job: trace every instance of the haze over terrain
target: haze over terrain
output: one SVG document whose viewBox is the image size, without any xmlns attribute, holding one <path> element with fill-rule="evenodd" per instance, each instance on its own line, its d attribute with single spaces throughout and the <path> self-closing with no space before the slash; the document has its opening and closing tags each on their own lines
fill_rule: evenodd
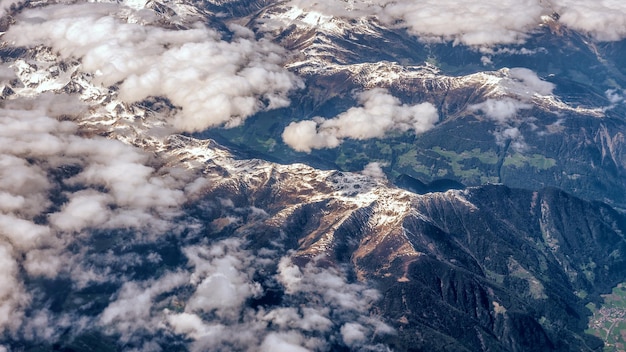
<svg viewBox="0 0 626 352">
<path fill-rule="evenodd" d="M 609 0 L 440 1 L 328 0 L 313 1 L 225 0 L 18 1 L 0 0 L 0 351 L 579 351 L 624 350 L 626 341 L 616 331 L 626 324 L 620 303 L 611 302 L 614 316 L 600 310 L 626 279 L 626 65 L 626 3 Z"/>
</svg>

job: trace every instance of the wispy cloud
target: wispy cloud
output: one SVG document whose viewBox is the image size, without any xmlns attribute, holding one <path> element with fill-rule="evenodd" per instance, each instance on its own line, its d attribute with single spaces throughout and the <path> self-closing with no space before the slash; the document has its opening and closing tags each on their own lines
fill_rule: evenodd
<svg viewBox="0 0 626 352">
<path fill-rule="evenodd" d="M 526 115 L 523 110 L 530 110 L 534 107 L 533 103 L 533 99 L 552 95 L 555 86 L 551 83 L 540 79 L 534 71 L 524 68 L 511 68 L 506 71 L 508 75 L 499 83 L 504 93 L 500 98 L 490 98 L 480 103 L 472 105 L 468 107 L 468 111 L 482 113 L 485 117 L 495 122 L 497 125 L 493 132 L 497 145 L 506 145 L 507 143 L 516 151 L 521 152 L 527 149 L 527 145 L 521 132 L 519 127 L 526 122 L 531 122 L 535 119 Z"/>
</svg>

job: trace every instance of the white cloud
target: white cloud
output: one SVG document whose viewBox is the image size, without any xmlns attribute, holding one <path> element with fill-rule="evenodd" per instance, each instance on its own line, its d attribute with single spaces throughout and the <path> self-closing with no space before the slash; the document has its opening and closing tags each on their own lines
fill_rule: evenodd
<svg viewBox="0 0 626 352">
<path fill-rule="evenodd" d="M 50 203 L 45 194 L 51 186 L 44 171 L 39 166 L 29 164 L 28 161 L 22 158 L 8 154 L 0 154 L 0 188 L 2 191 L 2 198 L 8 202 L 0 204 L 0 209 L 7 212 L 13 212 L 22 214 L 25 216 L 31 216 L 38 214 L 46 208 Z M 21 142 L 10 138 L 3 138 L 3 144 L 0 144 L 0 152 L 4 149 L 13 147 Z M 0 121 L 0 126 L 7 126 Z"/>
<path fill-rule="evenodd" d="M 559 13 L 560 17 L 559 21 L 571 28 L 589 33 L 594 36 L 597 40 L 606 41 L 616 41 L 626 38 L 626 3 L 621 1 L 609 0 L 599 0 L 591 2 L 582 0 L 553 0 L 554 9 Z"/>
<path fill-rule="evenodd" d="M 361 325 L 357 323 L 345 323 L 341 328 L 341 334 L 344 342 L 349 346 L 357 346 L 361 344 L 366 341 L 366 329 Z"/>
<path fill-rule="evenodd" d="M 66 58 L 82 58 L 82 70 L 94 73 L 94 81 L 109 86 L 119 83 L 119 97 L 126 102 L 136 102 L 151 96 L 165 96 L 181 108 L 171 121 L 179 130 L 196 131 L 219 125 L 235 126 L 243 122 L 249 116 L 263 109 L 274 109 L 290 104 L 287 96 L 290 91 L 302 85 L 301 81 L 281 66 L 287 52 L 269 41 L 237 36 L 230 42 L 221 40 L 218 33 L 200 24 L 186 30 L 171 30 L 138 23 L 125 22 L 110 15 L 121 11 L 118 6 L 110 4 L 82 4 L 69 6 L 53 6 L 25 11 L 5 35 L 4 39 L 23 46 L 48 45 Z M 237 27 L 235 33 L 246 34 Z"/>
<path fill-rule="evenodd" d="M 165 311 L 167 323 L 173 330 L 194 340 L 190 350 L 218 349 L 222 346 L 246 351 L 269 350 L 310 351 L 328 350 L 333 341 L 344 341 L 346 346 L 381 346 L 359 338 L 357 330 L 368 336 L 393 333 L 392 329 L 369 314 L 372 304 L 380 298 L 379 292 L 359 283 L 349 283 L 342 272 L 338 269 L 317 267 L 313 262 L 302 268 L 295 266 L 288 257 L 280 257 L 278 253 L 267 253 L 273 257 L 259 258 L 243 248 L 243 242 L 232 238 L 207 246 L 191 246 L 186 248 L 185 252 L 193 269 L 189 282 L 193 287 L 191 297 L 184 303 L 184 312 Z M 263 291 L 254 281 L 255 271 L 263 271 L 274 266 L 277 261 L 279 269 L 277 279 L 284 285 L 285 293 L 280 306 L 269 306 L 256 310 L 249 308 L 243 298 L 249 298 Z M 204 287 L 207 281 L 216 278 L 224 282 Z M 228 286 L 229 297 L 219 293 L 224 285 Z M 206 300 L 198 301 L 200 296 L 213 297 Z M 249 287 L 256 287 L 256 292 L 250 292 Z M 238 288 L 246 293 L 237 292 Z"/>
<path fill-rule="evenodd" d="M 311 2 L 292 0 L 289 5 L 312 10 L 328 15 L 358 18 L 365 16 L 374 16 L 387 25 L 400 28 L 405 28 L 412 34 L 426 41 L 445 41 L 473 46 L 492 46 L 498 44 L 512 44 L 523 43 L 533 31 L 537 30 L 546 17 L 556 11 L 560 16 L 559 22 L 571 28 L 588 33 L 598 40 L 605 41 L 614 41 L 626 38 L 626 3 L 612 0 L 589 1 L 581 0 L 524 0 L 520 1 L 510 0 L 499 1 L 495 0 L 479 1 L 435 0 L 416 1 L 404 0 L 359 0 L 347 2 L 340 2 L 331 0 Z"/>
<path fill-rule="evenodd" d="M 25 325 L 21 330 L 22 333 L 25 338 L 31 341 L 50 341 L 57 338 L 60 335 L 63 328 L 68 329 L 67 322 L 63 318 L 59 319 L 56 319 L 55 315 L 47 309 L 43 309 L 33 313 L 27 317 Z"/>
<path fill-rule="evenodd" d="M 180 217 L 191 193 L 199 191 L 211 183 L 194 172 L 162 164 L 158 154 L 151 154 L 119 141 L 102 138 L 72 120 L 85 122 L 91 111 L 74 95 L 46 94 L 33 99 L 18 98 L 0 103 L 0 282 L 0 333 L 38 340 L 54 339 L 59 332 L 74 334 L 99 328 L 120 341 L 121 349 L 158 350 L 161 340 L 177 334 L 183 335 L 192 351 L 225 346 L 250 352 L 260 349 L 319 350 L 330 349 L 331 340 L 341 344 L 341 326 L 358 323 L 366 334 L 381 330 L 390 331 L 383 322 L 369 316 L 371 307 L 381 295 L 364 284 L 349 282 L 341 269 L 306 266 L 301 270 L 287 260 L 275 279 L 284 283 L 286 294 L 282 306 L 252 308 L 247 304 L 264 293 L 256 277 L 275 271 L 285 249 L 267 249 L 257 258 L 241 238 L 214 242 L 209 235 L 201 241 L 185 230 L 205 235 L 203 225 Z M 182 109 L 171 122 L 181 129 L 193 130 L 215 125 L 236 124 L 260 109 L 285 106 L 287 93 L 301 82 L 281 68 L 283 51 L 266 40 L 254 41 L 249 32 L 237 26 L 234 42 L 222 42 L 214 31 L 199 25 L 187 30 L 173 31 L 123 21 L 118 4 L 85 4 L 68 6 L 49 6 L 24 11 L 6 37 L 25 45 L 48 44 L 65 58 L 81 58 L 82 67 L 103 85 L 119 84 L 119 96 L 129 101 L 141 100 L 148 94 L 165 95 Z M 375 131 L 338 126 L 361 119 L 361 112 L 380 120 L 376 126 L 396 130 L 420 132 L 434 124 L 431 106 L 405 106 L 384 91 L 361 94 L 363 107 L 353 110 L 342 120 L 328 122 L 334 130 L 345 129 L 338 138 L 373 138 Z M 40 301 L 53 293 L 37 291 L 37 278 L 70 280 L 70 292 L 68 314 L 47 310 Z M 168 238 L 182 234 L 177 244 L 185 258 L 173 268 L 165 269 L 167 259 L 151 251 Z M 76 291 L 101 283 L 114 290 L 101 314 L 91 314 L 96 305 Z M 256 207 L 236 208 L 233 201 L 223 200 L 225 219 L 239 219 L 244 216 L 265 219 L 271 215 Z M 286 283 L 288 271 L 304 273 L 300 282 Z M 144 271 L 132 268 L 159 264 L 147 279 Z M 11 73 L 1 66 L 0 77 L 11 79 Z M 132 21 L 151 18 L 145 15 L 134 16 Z M 224 98 L 231 106 L 221 105 Z M 83 306 L 91 313 L 82 314 Z"/>
<path fill-rule="evenodd" d="M 143 332 L 154 333 L 158 329 L 162 316 L 154 311 L 153 305 L 156 297 L 183 285 L 187 282 L 188 276 L 183 273 L 169 273 L 157 279 L 154 279 L 139 283 L 132 281 L 123 285 L 119 292 L 117 299 L 108 305 L 99 317 L 101 324 L 121 334 L 121 338 L 124 342 L 143 337 L 137 335 L 137 332 Z"/>
<path fill-rule="evenodd" d="M 278 280 L 286 287 L 286 292 L 292 295 L 296 295 L 300 293 L 313 294 L 319 294 L 323 299 L 323 307 L 343 311 L 363 325 L 370 325 L 369 329 L 373 329 L 372 322 L 367 319 L 363 320 L 361 315 L 367 312 L 373 303 L 380 299 L 380 294 L 377 290 L 366 288 L 363 284 L 357 283 L 348 283 L 341 271 L 334 268 L 321 268 L 315 265 L 315 261 L 309 263 L 302 268 L 294 265 L 288 257 L 283 257 L 279 263 L 278 270 Z M 319 308 L 317 312 L 322 312 Z M 387 332 L 392 331 L 388 328 Z M 381 323 L 381 327 L 385 325 Z"/>
<path fill-rule="evenodd" d="M 383 169 L 381 168 L 386 165 L 384 163 L 376 162 L 369 162 L 364 168 L 361 172 L 364 175 L 372 177 L 372 178 L 385 180 L 386 179 L 386 175 Z"/>
<path fill-rule="evenodd" d="M 303 308 L 285 307 L 283 308 L 277 308 L 272 310 L 265 315 L 263 319 L 271 322 L 282 329 L 297 328 L 309 332 L 330 332 L 334 324 L 329 318 L 330 312 L 329 308 L 321 308 L 317 309 L 305 307 Z"/>
<path fill-rule="evenodd" d="M 501 99 L 489 99 L 481 103 L 472 105 L 468 109 L 471 111 L 481 111 L 488 118 L 496 122 L 498 126 L 493 133 L 498 145 L 503 146 L 507 144 L 516 151 L 523 152 L 527 147 L 522 134 L 518 127 L 526 118 L 520 115 L 519 111 L 525 109 L 531 109 L 533 105 L 511 98 L 505 98 Z"/>
<path fill-rule="evenodd" d="M 301 346 L 303 342 L 303 337 L 297 333 L 293 332 L 289 333 L 270 333 L 264 340 L 260 347 L 260 351 L 265 352 L 309 352 L 310 350 Z"/>
<path fill-rule="evenodd" d="M 415 105 L 402 104 L 399 99 L 391 95 L 387 90 L 378 88 L 358 93 L 357 98 L 361 106 L 351 108 L 335 117 L 330 119 L 325 119 L 318 117 L 311 120 L 290 123 L 285 129 L 282 135 L 284 142 L 297 151 L 309 152 L 313 149 L 332 148 L 342 143 L 343 139 L 348 138 L 363 140 L 382 137 L 389 131 L 400 131 L 405 132 L 411 130 L 419 134 L 433 128 L 439 117 L 436 109 L 431 103 L 423 103 Z"/>
<path fill-rule="evenodd" d="M 113 204 L 113 199 L 108 195 L 91 190 L 78 192 L 72 194 L 69 202 L 64 205 L 62 211 L 51 215 L 50 222 L 59 229 L 65 231 L 78 231 L 85 228 L 101 225 L 107 221 L 111 215 L 108 204 Z"/>
<path fill-rule="evenodd" d="M 381 1 L 384 5 L 380 11 L 382 21 L 391 24 L 398 21 L 412 33 L 426 39 L 442 39 L 468 45 L 489 45 L 503 43 L 518 43 L 524 40 L 528 31 L 533 29 L 538 25 L 540 16 L 546 12 L 539 0 L 529 0 L 483 1 L 479 2 L 448 0 L 439 1 L 429 0 L 419 2 L 405 1 L 391 2 Z"/>
<path fill-rule="evenodd" d="M 616 89 L 610 89 L 604 92 L 607 98 L 612 105 L 617 104 L 623 101 L 624 101 L 624 97 L 623 93 L 621 93 Z"/>
<path fill-rule="evenodd" d="M 493 132 L 497 144 L 503 146 L 508 144 L 514 151 L 523 152 L 528 147 L 519 128 L 524 122 L 533 125 L 534 117 L 529 117 L 527 113 L 521 110 L 529 110 L 533 108 L 532 100 L 552 95 L 555 85 L 539 78 L 535 72 L 526 68 L 512 68 L 505 71 L 505 77 L 499 82 L 504 94 L 497 98 L 490 98 L 480 103 L 468 106 L 468 112 L 480 112 L 489 119 L 497 123 L 497 127 Z"/>
<path fill-rule="evenodd" d="M 0 178 L 0 195 L 10 202 L 0 209 L 0 230 L 4 235 L 0 240 L 0 332 L 5 333 L 19 332 L 34 339 L 51 339 L 66 328 L 77 334 L 83 329 L 104 328 L 104 332 L 119 339 L 124 347 L 150 350 L 156 348 L 162 337 L 177 333 L 191 340 L 190 349 L 200 351 L 217 346 L 227 346 L 246 351 L 258 350 L 259 346 L 322 350 L 330 348 L 329 341 L 342 341 L 339 328 L 346 323 L 360 324 L 366 333 L 379 332 L 384 323 L 369 316 L 371 306 L 381 296 L 361 283 L 349 283 L 341 269 L 322 269 L 311 264 L 300 269 L 286 258 L 281 261 L 284 250 L 265 250 L 260 258 L 246 248 L 245 240 L 234 238 L 216 242 L 181 243 L 187 266 L 153 278 L 135 279 L 130 268 L 160 261 L 159 254 L 134 252 L 133 243 L 157 244 L 161 234 L 171 234 L 184 221 L 176 217 L 187 198 L 183 190 L 195 176 L 176 168 L 151 166 L 153 161 L 145 152 L 117 141 L 81 134 L 78 125 L 46 116 L 46 109 L 29 100 L 22 102 L 15 100 L 11 109 L 0 109 L 0 126 L 15 133 L 2 135 L 8 144 L 0 146 L 0 161 L 18 177 Z M 41 276 L 55 280 L 59 275 L 70 279 L 74 289 L 83 289 L 95 283 L 120 286 L 100 315 L 64 317 L 48 311 L 29 314 L 31 293 L 24 285 L 26 278 Z M 280 272 L 276 279 L 285 285 L 285 303 L 279 307 L 251 309 L 247 303 L 263 294 L 263 288 L 255 280 L 258 274 L 272 272 L 280 261 Z M 216 199 L 226 217 L 244 214 L 263 220 L 269 216 L 264 210 L 253 207 L 239 207 L 230 199 Z M 108 236 L 93 230 L 117 229 L 130 235 L 115 238 L 116 246 L 103 252 L 93 250 L 94 236 Z M 36 140 L 27 134 L 29 123 L 38 124 L 33 130 L 42 138 Z M 53 140 L 53 151 L 39 146 L 41 140 Z M 67 174 L 58 171 L 71 166 Z M 171 311 L 172 305 L 183 311 Z M 31 110 L 17 110 L 27 105 Z"/>
<path fill-rule="evenodd" d="M 506 89 L 522 98 L 531 98 L 532 96 L 539 95 L 544 96 L 551 95 L 555 87 L 553 83 L 542 80 L 535 72 L 529 69 L 521 67 L 517 67 L 508 69 L 508 77 L 503 83 Z"/>
<path fill-rule="evenodd" d="M 528 147 L 521 132 L 518 127 L 512 127 L 508 126 L 510 127 L 498 128 L 493 132 L 496 139 L 496 143 L 501 146 L 503 146 L 509 143 L 509 147 L 515 151 L 521 153 L 525 151 Z"/>
<path fill-rule="evenodd" d="M 0 214 L 0 234 L 2 234 L 3 239 L 8 241 L 16 251 L 25 252 L 32 248 L 45 244 L 45 242 L 50 240 L 52 232 L 49 227 L 36 224 L 31 221 L 10 215 Z"/>
<path fill-rule="evenodd" d="M 9 331 L 15 333 L 21 324 L 23 316 L 23 310 L 30 300 L 30 295 L 25 292 L 22 284 L 18 277 L 19 273 L 19 267 L 13 253 L 10 245 L 0 240 L 0 332 L 4 332 Z"/>
<path fill-rule="evenodd" d="M 51 115 L 60 117 L 85 111 L 75 98 L 63 95 L 45 95 L 39 99 L 16 99 L 3 102 L 0 108 L 0 178 L 0 257 L 0 333 L 33 327 L 44 322 L 47 316 L 23 318 L 31 297 L 23 283 L 26 277 L 45 277 L 53 279 L 63 274 L 69 276 L 79 287 L 84 280 L 109 280 L 104 270 L 93 275 L 85 268 L 84 257 L 86 248 L 77 252 L 69 249 L 78 241 L 88 241 L 87 228 L 123 228 L 136 227 L 138 237 L 147 229 L 160 233 L 175 226 L 170 220 L 176 215 L 185 199 L 182 189 L 189 177 L 172 169 L 172 173 L 159 173 L 149 165 L 150 159 L 145 152 L 117 141 L 95 136 L 79 136 L 79 126 L 72 122 L 59 120 Z M 35 338 L 50 338 L 52 333 L 40 329 L 39 333 L 30 334 Z M 76 171 L 66 174 L 62 171 L 67 167 Z"/>
<path fill-rule="evenodd" d="M 58 248 L 45 248 L 43 249 L 32 249 L 27 252 L 25 260 L 22 264 L 28 275 L 36 277 L 41 277 L 54 278 L 64 270 L 63 265 L 67 263 L 67 258 L 60 257 Z"/>
<path fill-rule="evenodd" d="M 604 110 L 610 110 L 616 107 L 620 104 L 621 104 L 625 101 L 626 91 L 626 90 L 613 89 L 609 89 L 605 91 L 605 95 L 610 104 L 608 106 L 604 107 Z"/>
<path fill-rule="evenodd" d="M 490 98 L 483 102 L 469 106 L 469 111 L 481 111 L 489 118 L 499 123 L 505 123 L 510 120 L 516 118 L 519 110 L 526 109 L 532 109 L 532 104 L 524 103 L 518 100 L 509 98 L 497 99 L 492 99 Z"/>
<path fill-rule="evenodd" d="M 291 122 L 284 130 L 282 136 L 283 141 L 292 148 L 298 151 L 309 152 L 313 149 L 333 148 L 338 146 L 343 142 L 331 131 L 325 130 L 320 128 L 321 123 L 325 120 L 319 119 L 315 120 L 308 120 L 297 122 Z"/>
</svg>

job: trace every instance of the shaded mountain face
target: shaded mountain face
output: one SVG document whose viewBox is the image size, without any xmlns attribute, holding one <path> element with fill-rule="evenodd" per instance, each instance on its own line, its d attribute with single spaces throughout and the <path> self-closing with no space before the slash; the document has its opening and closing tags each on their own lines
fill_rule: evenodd
<svg viewBox="0 0 626 352">
<path fill-rule="evenodd" d="M 548 16 L 520 43 L 480 47 L 419 39 L 408 29 L 372 16 L 331 15 L 290 2 L 250 1 L 104 1 L 96 3 L 63 1 L 55 2 L 12 2 L 2 10 L 0 137 L 0 351 L 145 351 L 602 351 L 603 340 L 586 333 L 592 303 L 600 307 L 603 295 L 623 281 L 626 274 L 626 217 L 618 209 L 624 205 L 623 102 L 624 68 L 620 66 L 624 41 L 601 42 L 560 25 L 557 15 Z"/>
</svg>

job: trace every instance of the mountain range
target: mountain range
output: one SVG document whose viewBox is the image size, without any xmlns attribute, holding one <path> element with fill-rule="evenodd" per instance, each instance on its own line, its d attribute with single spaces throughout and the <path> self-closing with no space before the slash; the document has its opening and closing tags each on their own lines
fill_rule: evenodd
<svg viewBox="0 0 626 352">
<path fill-rule="evenodd" d="M 0 351 L 593 351 L 625 349 L 620 327 L 626 327 L 621 308 L 602 309 L 626 279 L 625 80 L 626 31 L 620 5 L 597 4 L 575 19 L 581 5 L 563 0 L 497 4 L 486 0 L 481 9 L 464 2 L 352 1 L 247 1 L 126 0 L 122 1 L 7 1 L 1 3 L 0 141 Z M 586 15 L 604 16 L 606 27 Z"/>
</svg>

